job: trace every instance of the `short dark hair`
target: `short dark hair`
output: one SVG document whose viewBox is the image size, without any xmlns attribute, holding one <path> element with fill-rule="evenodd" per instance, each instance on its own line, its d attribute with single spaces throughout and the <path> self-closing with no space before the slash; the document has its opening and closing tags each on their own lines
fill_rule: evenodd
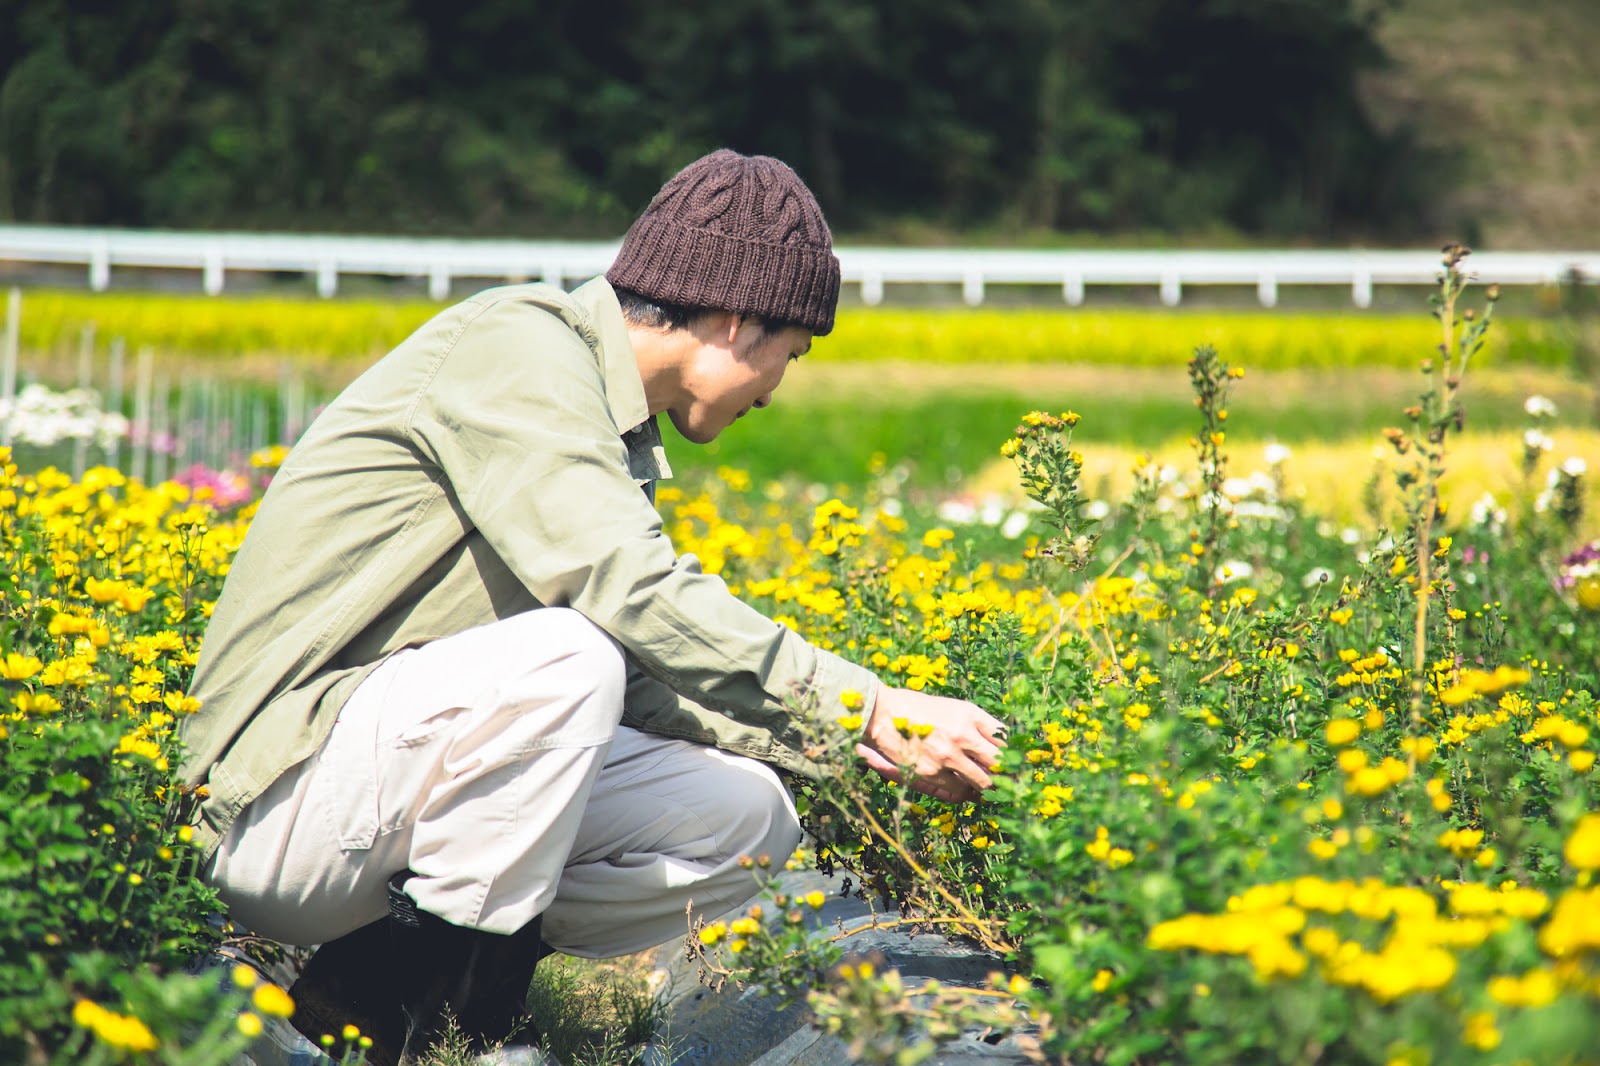
<svg viewBox="0 0 1600 1066">
<path fill-rule="evenodd" d="M 632 326 L 667 331 L 689 328 L 694 321 L 708 311 L 702 308 L 691 308 L 680 305 L 648 298 L 630 289 L 616 287 L 615 291 L 625 320 Z"/>
<path fill-rule="evenodd" d="M 689 329 L 700 316 L 717 313 L 718 309 L 688 307 L 664 301 L 651 299 L 629 289 L 616 287 L 615 291 L 625 320 L 630 326 L 666 331 Z M 799 326 L 802 324 L 770 320 L 759 315 L 747 314 L 764 334 L 776 332 L 792 325 Z"/>
</svg>

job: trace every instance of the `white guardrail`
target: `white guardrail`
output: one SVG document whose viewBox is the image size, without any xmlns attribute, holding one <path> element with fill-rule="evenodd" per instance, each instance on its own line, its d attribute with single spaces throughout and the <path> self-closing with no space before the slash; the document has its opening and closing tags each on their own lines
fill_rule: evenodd
<svg viewBox="0 0 1600 1066">
<path fill-rule="evenodd" d="M 314 277 L 319 295 L 335 296 L 342 274 L 426 277 L 432 298 L 446 300 L 453 278 L 541 280 L 557 284 L 597 276 L 609 266 L 621 242 L 481 240 L 282 234 L 215 233 L 19 226 L 0 226 L 0 263 L 83 265 L 92 290 L 108 290 L 116 267 L 200 270 L 205 293 L 222 293 L 228 271 L 302 272 Z M 988 285 L 1059 285 L 1066 304 L 1078 306 L 1090 285 L 1157 286 L 1164 305 L 1177 306 L 1187 285 L 1255 286 L 1262 306 L 1276 306 L 1280 285 L 1348 286 L 1357 307 L 1369 307 L 1374 284 L 1434 284 L 1441 263 L 1438 250 L 1111 250 L 1107 251 L 841 247 L 837 249 L 845 283 L 858 285 L 864 303 L 880 304 L 887 285 L 910 283 L 958 284 L 968 305 L 982 304 Z M 1481 280 L 1506 285 L 1549 285 L 1577 275 L 1591 282 L 1600 280 L 1600 251 L 1588 252 L 1488 252 L 1475 254 L 1468 263 Z"/>
</svg>

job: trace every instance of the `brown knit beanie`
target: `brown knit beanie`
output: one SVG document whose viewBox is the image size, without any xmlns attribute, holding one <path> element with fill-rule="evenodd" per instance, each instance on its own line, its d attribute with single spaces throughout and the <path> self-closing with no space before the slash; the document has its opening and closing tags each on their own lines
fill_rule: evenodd
<svg viewBox="0 0 1600 1066">
<path fill-rule="evenodd" d="M 725 148 L 694 161 L 667 182 L 629 230 L 606 278 L 612 284 L 651 299 L 686 307 L 733 312 L 807 326 L 820 336 L 832 330 L 840 285 L 840 267 L 831 247 L 831 234 L 814 196 L 794 171 L 779 160 L 764 156 L 745 156 Z"/>
</svg>

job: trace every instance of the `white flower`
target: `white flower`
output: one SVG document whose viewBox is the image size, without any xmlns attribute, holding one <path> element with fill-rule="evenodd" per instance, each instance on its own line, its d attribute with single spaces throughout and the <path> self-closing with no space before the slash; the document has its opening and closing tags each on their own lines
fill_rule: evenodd
<svg viewBox="0 0 1600 1066">
<path fill-rule="evenodd" d="M 1561 472 L 1570 478 L 1575 479 L 1582 477 L 1587 471 L 1587 464 L 1581 457 L 1571 456 L 1561 464 Z"/>
<path fill-rule="evenodd" d="M 1236 505 L 1234 509 L 1235 516 L 1241 518 L 1254 518 L 1270 520 L 1282 519 L 1286 513 L 1276 503 L 1251 500 L 1247 500 Z"/>
<path fill-rule="evenodd" d="M 1555 417 L 1558 412 L 1557 406 L 1549 399 L 1541 395 L 1530 395 L 1525 402 L 1524 409 L 1527 414 L 1536 418 L 1543 417 Z"/>
<path fill-rule="evenodd" d="M 1015 511 L 1007 516 L 1000 528 L 1001 535 L 1008 539 L 1017 539 L 1030 525 L 1031 519 L 1029 515 L 1022 511 Z"/>
<path fill-rule="evenodd" d="M 1503 525 L 1507 518 L 1505 510 L 1499 507 L 1498 502 L 1492 493 L 1485 493 L 1472 506 L 1470 513 L 1470 523 L 1475 526 L 1484 526 L 1495 527 Z"/>
<path fill-rule="evenodd" d="M 952 498 L 941 502 L 936 511 L 941 521 L 953 524 L 969 524 L 977 517 L 977 508 L 972 501 Z"/>
<path fill-rule="evenodd" d="M 1110 514 L 1111 508 L 1107 501 L 1097 499 L 1089 502 L 1085 508 L 1085 514 L 1088 518 L 1096 520 L 1104 519 Z"/>
<path fill-rule="evenodd" d="M 1215 578 L 1218 582 L 1226 583 L 1251 577 L 1255 571 L 1251 563 L 1240 560 L 1229 560 L 1220 565 L 1215 572 Z"/>
<path fill-rule="evenodd" d="M 0 423 L 13 439 L 30 445 L 49 446 L 69 440 L 95 441 L 104 447 L 128 434 L 128 423 L 120 414 L 103 412 L 98 408 L 99 397 L 88 390 L 74 389 L 58 393 L 41 384 L 33 383 L 24 387 L 11 402 L 0 401 Z"/>
<path fill-rule="evenodd" d="M 1529 429 L 1524 432 L 1523 439 L 1525 448 L 1530 451 L 1549 451 L 1553 448 L 1554 442 L 1548 435 L 1537 429 Z"/>
<path fill-rule="evenodd" d="M 1274 442 L 1268 444 L 1265 449 L 1265 461 L 1271 466 L 1277 466 L 1286 461 L 1291 455 L 1291 450 L 1285 445 Z"/>
</svg>

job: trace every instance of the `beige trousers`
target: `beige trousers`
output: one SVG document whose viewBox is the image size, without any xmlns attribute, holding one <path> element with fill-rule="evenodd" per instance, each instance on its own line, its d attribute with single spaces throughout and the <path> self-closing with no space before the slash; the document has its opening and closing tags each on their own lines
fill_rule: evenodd
<svg viewBox="0 0 1600 1066">
<path fill-rule="evenodd" d="M 542 937 L 559 951 L 589 958 L 638 952 L 685 932 L 687 905 L 699 916 L 714 917 L 745 903 L 760 887 L 752 871 L 740 867 L 741 856 L 787 858 L 801 839 L 793 801 L 769 766 L 724 751 L 620 727 L 625 681 L 624 657 L 612 639 L 575 611 L 549 607 L 396 653 L 355 690 L 319 753 L 288 772 L 245 809 L 219 848 L 209 875 L 236 921 L 260 935 L 291 944 L 322 944 L 385 915 L 387 879 L 406 867 L 417 874 L 405 886 L 420 908 L 456 924 L 509 934 L 543 913 Z"/>
</svg>

